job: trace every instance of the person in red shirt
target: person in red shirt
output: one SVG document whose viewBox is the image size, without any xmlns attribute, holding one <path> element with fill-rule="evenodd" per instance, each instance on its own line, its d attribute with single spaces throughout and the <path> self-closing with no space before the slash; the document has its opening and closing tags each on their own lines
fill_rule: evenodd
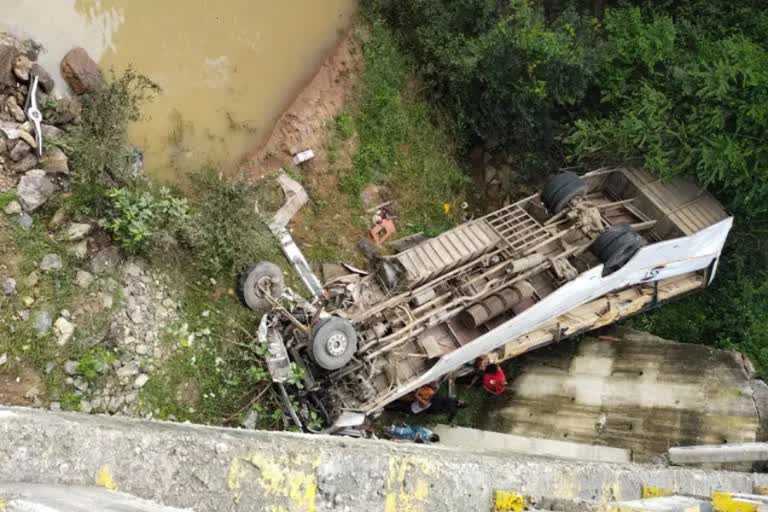
<svg viewBox="0 0 768 512">
<path fill-rule="evenodd" d="M 506 376 L 503 370 L 497 364 L 488 364 L 484 371 L 482 385 L 488 392 L 494 395 L 499 395 L 505 390 L 506 384 Z"/>
</svg>

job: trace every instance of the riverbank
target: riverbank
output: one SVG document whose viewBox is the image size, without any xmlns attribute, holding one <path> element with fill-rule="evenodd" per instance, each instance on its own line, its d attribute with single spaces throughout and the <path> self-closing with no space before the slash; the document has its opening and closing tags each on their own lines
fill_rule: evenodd
<svg viewBox="0 0 768 512">
<path fill-rule="evenodd" d="M 453 157 L 450 136 L 434 122 L 436 117 L 422 97 L 409 64 L 382 26 L 360 22 L 347 36 L 279 122 L 269 140 L 239 175 L 225 178 L 211 169 L 196 173 L 183 194 L 162 189 L 150 179 L 122 173 L 134 168 L 119 159 L 103 160 L 102 155 L 127 154 L 127 124 L 144 99 L 131 94 L 140 83 L 140 96 L 151 95 L 151 87 L 137 76 L 118 76 L 93 97 L 77 97 L 82 113 L 78 124 L 63 131 L 61 149 L 72 170 L 33 212 L 20 199 L 19 182 L 25 175 L 14 171 L 3 186 L 0 220 L 0 276 L 5 288 L 0 297 L 0 403 L 204 423 L 280 429 L 285 425 L 260 352 L 253 338 L 258 315 L 240 306 L 235 293 L 236 276 L 247 261 L 268 259 L 282 264 L 292 285 L 301 288 L 254 208 L 265 214 L 282 203 L 272 178 L 279 163 L 301 181 L 310 194 L 310 203 L 294 221 L 293 232 L 318 272 L 324 263 L 361 262 L 353 245 L 368 232 L 371 202 L 391 200 L 400 232 L 437 232 L 458 221 L 465 179 Z M 316 158 L 298 166 L 289 163 L 293 152 L 312 148 Z M 131 106 L 127 110 L 106 108 L 117 99 Z"/>
</svg>

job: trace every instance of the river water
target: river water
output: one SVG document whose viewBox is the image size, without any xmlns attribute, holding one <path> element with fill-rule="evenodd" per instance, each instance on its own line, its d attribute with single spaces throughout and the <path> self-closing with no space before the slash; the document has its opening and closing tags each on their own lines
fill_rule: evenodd
<svg viewBox="0 0 768 512">
<path fill-rule="evenodd" d="M 145 168 L 156 177 L 173 180 L 208 163 L 229 171 L 268 134 L 274 120 L 311 76 L 322 58 L 335 44 L 353 16 L 356 0 L 1 0 L 4 12 L 0 28 L 41 42 L 46 50 L 39 60 L 56 79 L 59 91 L 67 87 L 60 79 L 59 64 L 62 56 L 74 46 L 82 46 L 106 69 L 120 70 L 130 65 L 157 82 L 163 89 L 162 94 L 144 109 L 147 118 L 131 127 L 131 140 L 145 152 Z"/>
</svg>

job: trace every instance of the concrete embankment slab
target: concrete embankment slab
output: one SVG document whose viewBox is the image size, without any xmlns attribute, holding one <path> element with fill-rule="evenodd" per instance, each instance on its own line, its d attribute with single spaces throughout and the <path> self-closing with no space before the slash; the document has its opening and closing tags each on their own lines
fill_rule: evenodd
<svg viewBox="0 0 768 512">
<path fill-rule="evenodd" d="M 756 486 L 768 486 L 768 476 L 658 466 L 570 461 L 457 449 L 430 447 L 311 435 L 250 431 L 13 408 L 0 408 L 0 481 L 68 485 L 100 485 L 169 506 L 205 511 L 251 511 L 276 510 L 295 511 L 356 510 L 406 511 L 437 510 L 446 511 L 491 510 L 497 489 L 533 496 L 547 496 L 605 501 L 640 499 L 643 485 L 651 485 L 692 496 L 710 496 L 714 490 L 749 493 Z"/>
<path fill-rule="evenodd" d="M 438 425 L 433 429 L 440 437 L 442 445 L 474 450 L 508 451 L 523 455 L 534 455 L 554 457 L 573 460 L 626 463 L 631 461 L 631 450 L 609 447 L 514 435 L 461 427 L 453 427 L 446 425 Z"/>
</svg>

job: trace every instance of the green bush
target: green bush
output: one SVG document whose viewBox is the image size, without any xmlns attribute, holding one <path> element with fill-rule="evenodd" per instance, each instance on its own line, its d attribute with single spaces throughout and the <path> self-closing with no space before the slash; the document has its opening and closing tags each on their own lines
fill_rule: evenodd
<svg viewBox="0 0 768 512">
<path fill-rule="evenodd" d="M 403 47 L 411 51 L 438 100 L 453 113 L 470 140 L 479 140 L 496 144 L 514 144 L 517 149 L 547 149 L 561 132 L 561 124 L 585 98 L 593 71 L 592 54 L 587 50 L 594 36 L 593 26 L 588 20 L 567 9 L 553 21 L 547 21 L 542 9 L 525 0 L 516 0 L 502 4 L 494 0 L 379 0 L 366 2 L 370 9 L 381 14 L 400 32 Z"/>
<path fill-rule="evenodd" d="M 258 192 L 255 186 L 241 179 L 221 177 L 211 170 L 207 170 L 192 176 L 192 189 L 194 208 L 191 221 L 187 225 L 183 238 L 194 254 L 195 262 L 202 270 L 210 275 L 225 273 L 233 275 L 239 272 L 250 262 L 262 260 L 282 261 L 282 259 L 275 239 L 260 216 L 255 211 Z"/>
<path fill-rule="evenodd" d="M 115 360 L 115 354 L 102 348 L 96 348 L 87 352 L 80 357 L 78 363 L 78 372 L 87 382 L 94 382 L 100 374 L 105 374 L 111 368 Z"/>
<path fill-rule="evenodd" d="M 156 195 L 147 190 L 134 190 L 126 188 L 110 189 L 106 196 L 110 199 L 109 221 L 106 227 L 113 237 L 128 254 L 137 254 L 146 249 L 148 243 L 152 240 L 161 232 L 175 232 L 183 227 L 189 219 L 188 213 L 189 209 L 187 200 L 174 197 L 168 188 L 161 188 Z"/>
<path fill-rule="evenodd" d="M 135 154 L 128 142 L 128 125 L 141 119 L 141 107 L 161 90 L 159 86 L 146 77 L 129 68 L 121 74 L 111 76 L 102 87 L 81 97 L 82 105 L 81 121 L 57 143 L 69 156 L 75 182 L 74 201 L 79 209 L 98 215 L 102 214 L 107 205 L 107 193 L 111 188 L 127 186 L 135 180 L 133 169 Z"/>
</svg>

